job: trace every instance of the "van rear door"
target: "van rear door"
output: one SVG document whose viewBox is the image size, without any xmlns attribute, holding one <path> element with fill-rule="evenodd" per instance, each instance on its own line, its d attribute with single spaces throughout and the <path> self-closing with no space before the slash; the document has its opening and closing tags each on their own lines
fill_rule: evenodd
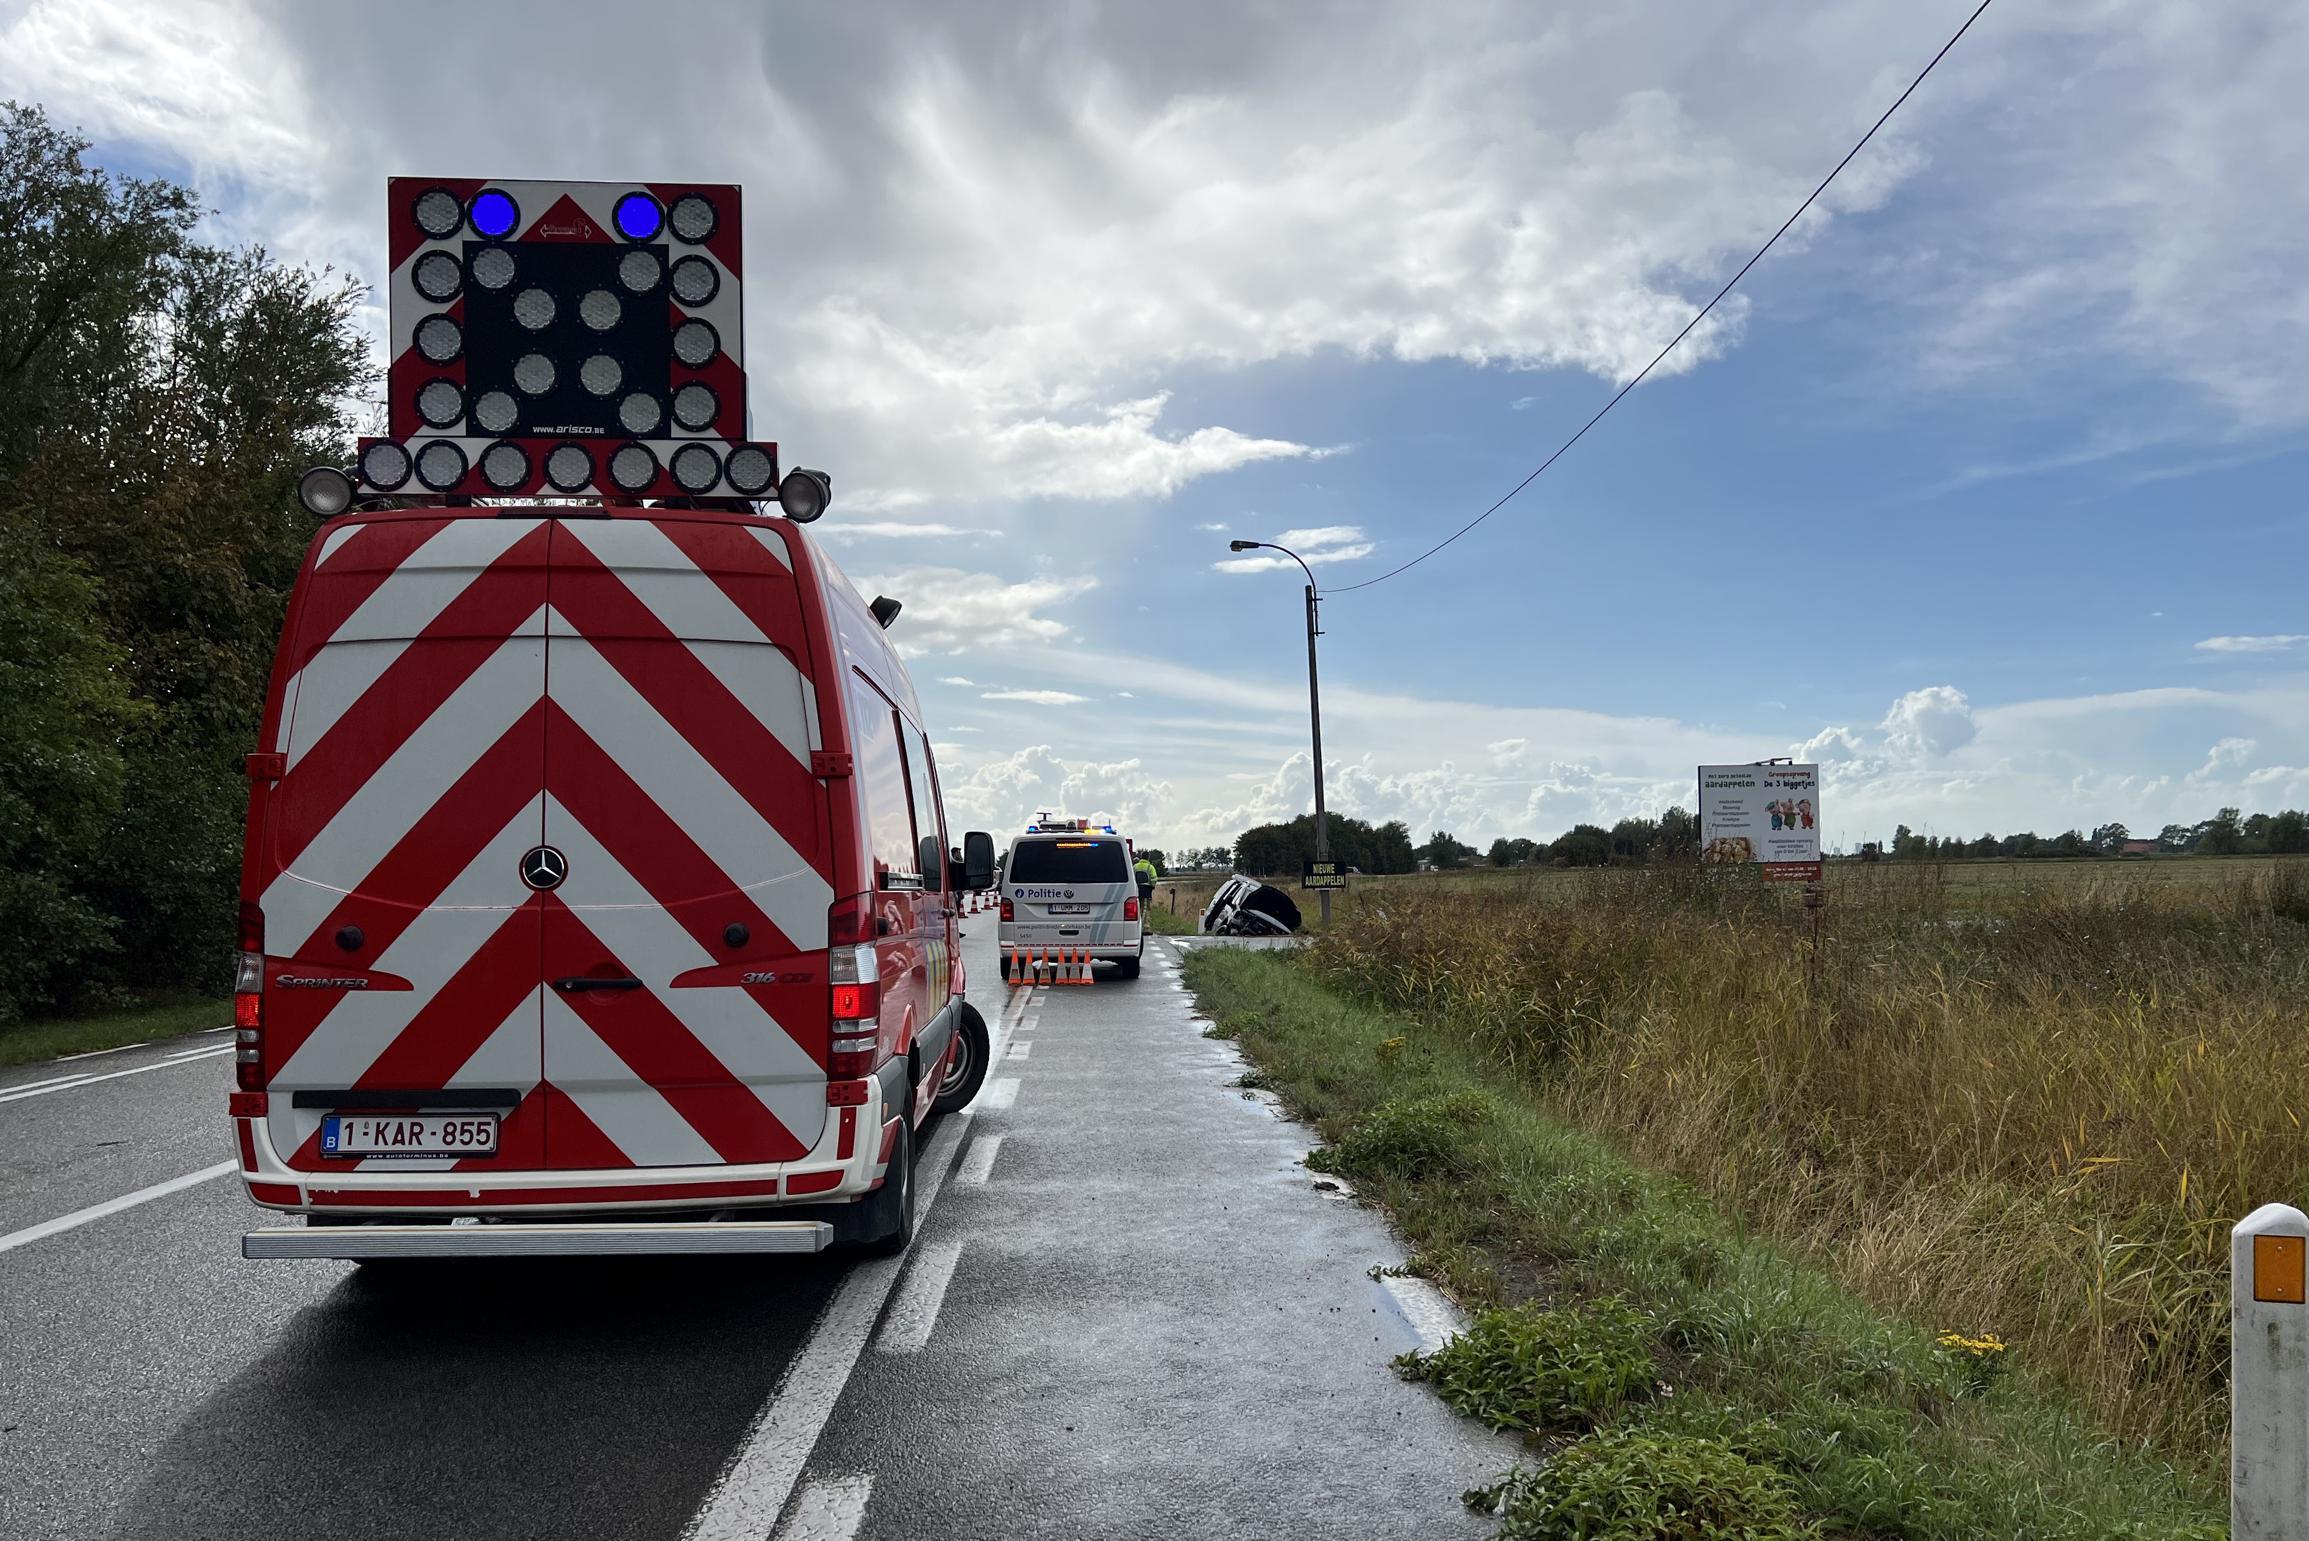
<svg viewBox="0 0 2309 1541">
<path fill-rule="evenodd" d="M 1006 878 L 1014 909 L 1013 944 L 1026 947 L 1119 946 L 1135 942 L 1124 919 L 1124 901 L 1137 895 L 1124 842 L 1113 835 L 1059 835 L 1051 838 L 1021 840 L 1014 845 Z"/>
<path fill-rule="evenodd" d="M 817 667 L 784 539 L 767 523 L 658 515 L 559 521 L 554 530 L 546 654 L 544 842 L 564 859 L 566 875 L 542 900 L 547 1162 L 556 1169 L 752 1164 L 793 1159 L 816 1146 L 824 1126 L 829 999 L 825 954 L 832 887 L 830 808 L 810 761 L 820 742 L 814 683 Z"/>
<path fill-rule="evenodd" d="M 332 1111 L 458 1106 L 442 1089 L 503 1118 L 496 1156 L 391 1161 L 396 1168 L 531 1168 L 541 1159 L 539 950 L 540 908 L 518 872 L 542 833 L 547 526 L 526 521 L 450 517 L 353 523 L 331 532 L 300 588 L 295 634 L 287 640 L 279 738 L 287 770 L 268 796 L 260 897 L 267 951 L 265 1038 L 269 1138 L 294 1168 L 326 1172 L 379 1164 L 321 1155 L 321 1124 Z"/>
</svg>

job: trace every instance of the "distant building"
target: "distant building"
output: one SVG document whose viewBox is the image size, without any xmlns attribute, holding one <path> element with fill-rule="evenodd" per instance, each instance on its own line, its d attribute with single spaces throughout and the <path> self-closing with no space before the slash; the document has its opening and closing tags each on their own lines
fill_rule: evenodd
<svg viewBox="0 0 2309 1541">
<path fill-rule="evenodd" d="M 2162 848 L 2160 840 L 2152 839 L 2128 839 L 2121 843 L 2118 854 L 2125 856 L 2147 856 L 2157 854 Z"/>
</svg>

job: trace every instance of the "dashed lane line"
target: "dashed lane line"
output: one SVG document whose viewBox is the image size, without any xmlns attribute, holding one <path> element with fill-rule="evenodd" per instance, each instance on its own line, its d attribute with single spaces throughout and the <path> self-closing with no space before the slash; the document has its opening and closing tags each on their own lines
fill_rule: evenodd
<svg viewBox="0 0 2309 1541">
<path fill-rule="evenodd" d="M 1021 1083 L 1018 1077 L 1004 1077 L 991 1081 L 976 1105 L 989 1111 L 1007 1110 L 1014 1104 Z"/>
<path fill-rule="evenodd" d="M 238 1162 L 228 1160 L 20 1230 L 0 1236 L 0 1253 L 67 1231 L 130 1208 L 208 1182 L 237 1170 Z"/>
<path fill-rule="evenodd" d="M 804 1486 L 787 1521 L 778 1530 L 774 1541 L 851 1541 L 860 1529 L 875 1481 L 870 1473 L 815 1479 Z"/>
<path fill-rule="evenodd" d="M 1011 1061 L 1022 1061 L 1030 1056 L 1033 1046 L 1032 1041 L 1014 1041 L 1008 1046 L 1005 1058 Z"/>
<path fill-rule="evenodd" d="M 956 1239 L 916 1246 L 903 1283 L 881 1327 L 878 1347 L 882 1353 L 901 1354 L 918 1352 L 928 1345 L 940 1310 L 960 1258 L 964 1242 Z"/>
<path fill-rule="evenodd" d="M 955 1174 L 955 1182 L 959 1185 L 976 1187 L 985 1185 L 990 1179 L 991 1171 L 1004 1138 L 1002 1133 L 982 1133 L 972 1142 Z"/>
<path fill-rule="evenodd" d="M 908 1256 L 861 1263 L 848 1274 L 683 1534 L 684 1541 L 756 1541 L 772 1532 L 860 1357 Z M 975 1109 L 965 1109 L 948 1118 L 925 1150 L 916 1174 L 920 1187 L 917 1226 L 930 1214 L 962 1144 L 967 1140 Z"/>
</svg>

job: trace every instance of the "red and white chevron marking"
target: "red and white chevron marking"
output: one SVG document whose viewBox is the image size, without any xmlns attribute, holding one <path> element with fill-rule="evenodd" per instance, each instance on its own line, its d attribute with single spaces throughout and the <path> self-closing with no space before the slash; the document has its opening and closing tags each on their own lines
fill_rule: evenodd
<svg viewBox="0 0 2309 1541">
<path fill-rule="evenodd" d="M 305 587 L 275 739 L 288 770 L 271 795 L 260 872 L 272 978 L 267 993 L 270 1139 L 295 1168 L 319 1172 L 318 1111 L 290 1106 L 296 1089 L 513 1088 L 522 1094 L 494 1157 L 363 1166 L 508 1170 L 753 1164 L 801 1157 L 824 1132 L 824 944 L 833 888 L 830 817 L 808 761 L 821 742 L 792 562 L 775 530 L 729 522 L 624 519 L 547 522 L 475 518 L 376 521 L 330 532 Z M 541 842 L 565 853 L 570 875 L 557 891 L 533 894 L 519 879 L 520 855 Z M 642 978 L 642 990 L 557 995 L 544 981 L 584 973 Z M 298 988 L 297 975 L 366 976 L 368 989 Z M 735 922 L 751 939 L 734 952 L 722 935 Z M 350 926 L 364 938 L 350 956 L 336 940 Z"/>
</svg>

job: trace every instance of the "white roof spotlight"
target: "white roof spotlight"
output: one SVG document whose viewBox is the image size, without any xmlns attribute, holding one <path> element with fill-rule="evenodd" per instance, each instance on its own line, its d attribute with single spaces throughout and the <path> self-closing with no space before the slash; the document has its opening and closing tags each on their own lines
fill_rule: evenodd
<svg viewBox="0 0 2309 1541">
<path fill-rule="evenodd" d="M 821 471 L 797 468 L 786 475 L 779 485 L 778 498 L 781 509 L 789 519 L 799 523 L 810 523 L 822 516 L 831 500 L 831 484 L 829 475 Z"/>
<path fill-rule="evenodd" d="M 325 519 L 344 513 L 351 505 L 354 493 L 353 481 L 344 470 L 331 466 L 316 466 L 303 473 L 298 482 L 298 498 L 301 505 L 314 516 Z"/>
</svg>

